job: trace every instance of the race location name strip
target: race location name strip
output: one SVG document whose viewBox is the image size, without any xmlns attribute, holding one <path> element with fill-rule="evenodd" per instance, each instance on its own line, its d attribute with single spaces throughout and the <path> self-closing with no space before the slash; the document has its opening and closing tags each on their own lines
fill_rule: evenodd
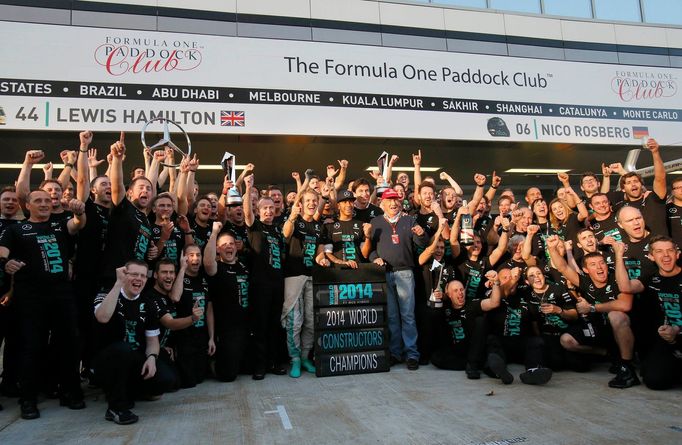
<svg viewBox="0 0 682 445">
<path fill-rule="evenodd" d="M 16 96 L 138 100 L 144 101 L 200 102 L 217 103 L 287 105 L 387 109 L 400 110 L 535 116 L 625 120 L 682 122 L 682 109 L 668 109 L 624 107 L 501 101 L 443 97 L 413 96 L 341 92 L 240 88 L 110 83 L 8 79 L 0 79 L 0 96 Z"/>
</svg>

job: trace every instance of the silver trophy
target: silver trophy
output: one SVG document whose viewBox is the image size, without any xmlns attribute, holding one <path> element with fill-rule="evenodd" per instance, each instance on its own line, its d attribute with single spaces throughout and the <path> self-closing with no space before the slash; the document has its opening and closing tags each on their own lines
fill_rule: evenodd
<svg viewBox="0 0 682 445">
<path fill-rule="evenodd" d="M 439 268 L 439 273 L 437 281 L 437 286 L 431 294 L 426 304 L 431 308 L 438 309 L 443 307 L 443 303 L 442 299 L 443 298 L 439 299 L 435 297 L 435 292 L 439 292 L 442 294 L 441 282 L 442 278 L 443 270 L 443 264 L 434 259 L 431 269 L 432 272 L 435 268 Z"/>
<path fill-rule="evenodd" d="M 379 197 L 383 192 L 389 188 L 386 175 L 388 171 L 389 155 L 388 153 L 384 151 L 377 160 L 377 164 L 381 177 L 381 181 L 382 182 L 378 183 L 376 191 Z"/>
<path fill-rule="evenodd" d="M 220 163 L 222 167 L 226 177 L 234 184 L 236 183 L 236 156 L 228 152 L 225 152 Z"/>
<path fill-rule="evenodd" d="M 165 147 L 169 147 L 181 155 L 181 159 L 186 156 L 189 157 L 191 154 L 191 142 L 188 134 L 179 124 L 169 119 L 162 117 L 158 117 L 150 120 L 145 123 L 141 131 L 141 141 L 144 148 L 149 148 L 153 152 L 160 150 L 165 150 Z M 147 145 L 145 137 L 149 126 L 156 123 L 162 123 L 162 137 L 153 145 Z M 187 149 L 184 151 L 172 141 L 169 125 L 170 123 L 181 132 L 186 142 Z M 172 164 L 161 163 L 163 166 L 175 168 L 179 167 L 180 163 Z"/>
</svg>

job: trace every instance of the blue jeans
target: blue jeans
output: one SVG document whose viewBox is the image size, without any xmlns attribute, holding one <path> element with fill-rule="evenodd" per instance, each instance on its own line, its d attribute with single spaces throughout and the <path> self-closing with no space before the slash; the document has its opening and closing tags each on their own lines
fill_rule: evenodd
<svg viewBox="0 0 682 445">
<path fill-rule="evenodd" d="M 390 336 L 390 354 L 397 358 L 402 358 L 404 352 L 407 359 L 419 359 L 419 353 L 417 347 L 417 331 L 414 311 L 415 305 L 415 284 L 412 270 L 400 270 L 402 271 L 386 272 L 388 321 Z"/>
</svg>

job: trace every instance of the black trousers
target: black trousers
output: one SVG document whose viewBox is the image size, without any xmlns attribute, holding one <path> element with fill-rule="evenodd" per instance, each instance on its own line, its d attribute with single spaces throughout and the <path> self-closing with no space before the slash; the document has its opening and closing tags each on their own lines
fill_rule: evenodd
<svg viewBox="0 0 682 445">
<path fill-rule="evenodd" d="M 430 360 L 433 353 L 447 345 L 448 342 L 444 308 L 436 309 L 428 306 L 426 300 L 415 301 L 415 315 L 418 333 L 417 344 L 420 355 L 420 359 Z"/>
<path fill-rule="evenodd" d="M 178 373 L 180 377 L 180 386 L 183 388 L 189 388 L 203 382 L 206 376 L 208 369 L 208 335 L 205 329 L 199 329 L 191 327 L 177 332 L 175 339 L 176 354 L 175 361 Z"/>
<path fill-rule="evenodd" d="M 487 350 L 488 354 L 494 353 L 502 357 L 506 364 L 511 362 L 523 364 L 527 369 L 539 367 L 543 365 L 543 353 L 544 343 L 541 337 L 533 336 L 519 336 L 507 337 L 495 335 L 488 335 L 487 340 Z"/>
<path fill-rule="evenodd" d="M 668 389 L 682 382 L 682 356 L 679 358 L 674 355 L 675 351 L 674 345 L 670 345 L 660 339 L 652 345 L 651 350 L 642 361 L 641 368 L 643 380 L 646 386 L 651 389 L 658 390 Z M 678 349 L 677 353 L 682 354 Z"/>
<path fill-rule="evenodd" d="M 41 364 L 47 353 L 47 338 L 56 352 L 51 375 L 57 374 L 60 393 L 81 399 L 79 355 L 79 339 L 75 301 L 71 295 L 63 293 L 48 295 L 44 294 L 40 295 L 17 292 L 16 297 L 13 301 L 16 305 L 19 328 L 20 345 L 19 354 L 19 374 L 20 393 L 23 400 L 36 400 L 40 385 Z"/>
<path fill-rule="evenodd" d="M 465 370 L 468 363 L 473 369 L 481 369 L 485 361 L 487 327 L 484 316 L 480 316 L 469 321 L 466 325 L 466 331 L 467 341 L 457 345 L 453 344 L 449 344 L 441 346 L 432 354 L 431 359 L 432 364 L 438 368 L 452 370 Z"/>
<path fill-rule="evenodd" d="M 2 387 L 10 389 L 16 388 L 18 382 L 19 370 L 19 326 L 16 313 L 15 304 L 12 303 L 6 307 L 0 307 L 0 346 L 4 343 L 3 360 Z"/>
<path fill-rule="evenodd" d="M 251 328 L 254 335 L 254 373 L 264 373 L 270 366 L 286 361 L 286 348 L 284 330 L 281 325 L 281 316 L 284 299 L 284 284 L 283 279 L 274 280 L 263 277 L 254 277 L 250 284 L 251 322 Z"/>
<path fill-rule="evenodd" d="M 93 304 L 99 289 L 98 283 L 95 276 L 90 277 L 81 275 L 74 282 L 74 291 L 76 300 L 78 323 L 81 341 L 80 346 L 80 356 L 83 369 L 89 369 L 93 354 L 94 354 L 93 329 L 95 321 Z"/>
<path fill-rule="evenodd" d="M 144 351 L 140 350 L 133 350 L 127 342 L 117 342 L 111 344 L 96 354 L 93 360 L 94 379 L 104 390 L 110 409 L 117 410 L 129 409 L 133 407 L 135 398 L 145 395 L 156 396 L 173 389 L 176 385 L 174 374 L 162 360 L 156 360 L 156 373 L 152 378 L 145 380 L 141 374 L 142 367 L 146 359 Z"/>
<path fill-rule="evenodd" d="M 246 367 L 246 358 L 250 337 L 248 325 L 238 323 L 216 334 L 215 374 L 217 379 L 224 382 L 231 382 L 235 380 L 240 372 Z"/>
</svg>

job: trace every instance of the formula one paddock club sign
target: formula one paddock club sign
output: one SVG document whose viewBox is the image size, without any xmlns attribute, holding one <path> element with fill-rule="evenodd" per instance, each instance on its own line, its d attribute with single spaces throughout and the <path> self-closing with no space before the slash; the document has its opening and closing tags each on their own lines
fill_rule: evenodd
<svg viewBox="0 0 682 445">
<path fill-rule="evenodd" d="M 682 95 L 678 92 L 681 69 L 571 62 L 341 44 L 0 22 L 0 60 L 4 61 L 0 82 L 0 129 L 52 130 L 139 131 L 145 122 L 156 117 L 167 117 L 191 132 L 226 134 L 279 134 L 589 143 L 638 144 L 646 134 L 657 138 L 663 145 L 680 142 L 682 131 Z"/>
</svg>

